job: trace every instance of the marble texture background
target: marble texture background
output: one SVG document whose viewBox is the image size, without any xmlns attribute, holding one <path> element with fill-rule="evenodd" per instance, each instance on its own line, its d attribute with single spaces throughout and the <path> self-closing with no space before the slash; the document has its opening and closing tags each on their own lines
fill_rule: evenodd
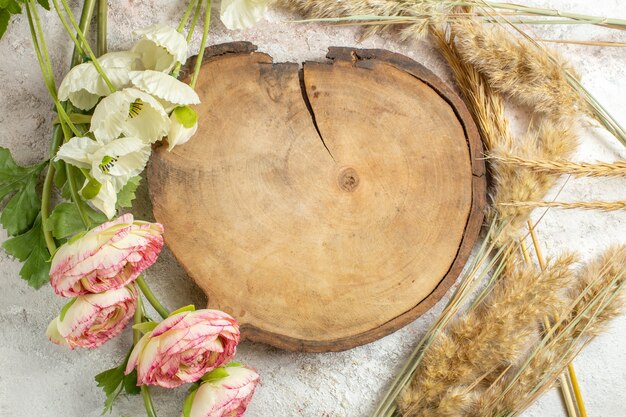
<svg viewBox="0 0 626 417">
<path fill-rule="evenodd" d="M 65 302 L 47 287 L 35 292 L 18 278 L 20 264 L 1 253 L 0 261 L 0 416 L 99 417 L 104 396 L 92 379 L 95 374 L 116 365 L 127 349 L 130 331 L 96 351 L 67 351 L 47 342 L 44 332 L 47 325 Z M 252 417 L 348 417 L 368 416 L 414 344 L 442 307 L 443 300 L 430 312 L 403 329 L 377 342 L 342 353 L 304 354 L 283 352 L 267 346 L 248 343 L 241 344 L 238 359 L 257 368 L 264 379 L 246 415 Z M 30 163 L 45 157 L 48 148 L 52 108 L 31 47 L 25 16 L 13 19 L 10 31 L 0 43 L 0 146 L 9 147 L 19 163 Z M 361 40 L 357 28 L 289 23 L 295 17 L 273 11 L 264 22 L 250 30 L 239 32 L 227 31 L 217 17 L 219 8 L 215 6 L 209 43 L 245 40 L 258 44 L 260 50 L 272 55 L 276 62 L 314 60 L 323 60 L 328 46 L 351 46 L 387 49 L 405 54 L 422 63 L 450 83 L 450 73 L 429 40 L 399 43 L 387 35 Z M 624 396 L 626 386 L 626 316 L 614 321 L 609 332 L 593 342 L 575 361 L 590 417 L 625 417 Z M 605 213 L 552 210 L 545 216 L 539 232 L 548 254 L 570 249 L 579 251 L 587 259 L 615 242 L 626 243 L 626 213 Z M 626 126 L 626 49 L 554 44 L 581 71 L 583 84 Z M 131 30 L 157 22 L 176 22 L 182 13 L 183 2 L 178 0 L 110 0 L 110 50 L 128 48 L 133 40 Z M 193 302 L 201 306 L 207 301 L 187 276 L 169 251 L 165 250 L 157 263 L 147 274 L 147 278 L 166 305 L 176 308 Z M 626 189 L 624 180 L 592 179 L 562 181 L 561 200 L 624 200 Z M 600 129 L 589 126 L 580 132 L 582 143 L 577 159 L 587 161 L 625 159 L 626 149 Z M 626 33 L 585 26 L 555 26 L 529 28 L 536 38 L 626 41 Z M 607 16 L 626 18 L 623 0 L 584 1 L 580 0 L 524 0 L 524 3 Z M 43 13 L 43 19 L 58 82 L 69 61 L 70 43 L 53 13 Z M 154 394 L 159 416 L 179 416 L 186 390 L 167 391 L 156 389 Z M 564 415 L 559 395 L 554 389 L 527 411 L 524 417 Z M 111 415 L 145 416 L 140 398 L 121 397 Z M 139 218 L 152 219 L 146 184 L 140 190 L 134 214 Z M 195 32 L 191 51 L 197 50 L 201 33 Z M 0 230 L 0 240 L 6 239 L 6 233 Z"/>
</svg>

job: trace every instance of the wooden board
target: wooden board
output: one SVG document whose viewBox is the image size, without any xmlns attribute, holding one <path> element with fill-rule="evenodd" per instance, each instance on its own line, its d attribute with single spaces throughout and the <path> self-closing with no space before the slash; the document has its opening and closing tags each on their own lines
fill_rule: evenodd
<svg viewBox="0 0 626 417">
<path fill-rule="evenodd" d="M 479 233 L 485 197 L 484 167 L 477 130 L 460 99 L 427 69 L 405 57 L 385 51 L 331 48 L 325 63 L 277 64 L 249 43 L 230 43 L 207 49 L 197 86 L 202 102 L 197 108 L 200 126 L 194 139 L 168 153 L 164 145 L 154 153 L 149 166 L 149 185 L 156 219 L 165 225 L 165 240 L 181 264 L 208 297 L 209 307 L 225 310 L 240 321 L 244 338 L 291 350 L 312 351 L 339 351 L 376 340 L 411 322 L 440 299 L 459 274 Z"/>
</svg>

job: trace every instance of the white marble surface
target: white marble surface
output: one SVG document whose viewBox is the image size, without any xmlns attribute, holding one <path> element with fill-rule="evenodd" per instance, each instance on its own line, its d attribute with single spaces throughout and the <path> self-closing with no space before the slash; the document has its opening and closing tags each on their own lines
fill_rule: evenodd
<svg viewBox="0 0 626 417">
<path fill-rule="evenodd" d="M 18 278 L 20 264 L 1 253 L 0 261 L 0 416 L 94 417 L 99 415 L 104 396 L 93 380 L 93 375 L 118 363 L 129 343 L 130 331 L 98 350 L 69 352 L 47 342 L 44 332 L 49 320 L 55 316 L 64 302 L 47 287 L 35 292 Z M 435 309 L 405 328 L 377 342 L 342 353 L 322 354 L 300 354 L 283 352 L 263 345 L 243 343 L 239 351 L 239 360 L 257 368 L 264 379 L 246 415 L 253 417 L 356 417 L 369 415 L 383 390 L 425 328 L 441 308 L 441 302 Z M 51 106 L 31 47 L 25 17 L 16 17 L 12 23 L 9 33 L 0 43 L 0 146 L 10 147 L 19 162 L 26 163 L 42 159 L 47 151 L 52 117 Z M 215 17 L 209 42 L 217 43 L 235 40 L 249 40 L 279 61 L 322 60 L 329 45 L 386 48 L 412 57 L 449 81 L 449 73 L 429 42 L 398 43 L 388 36 L 370 38 L 360 43 L 357 29 L 286 23 L 293 17 L 272 12 L 267 21 L 246 32 L 228 32 Z M 609 332 L 592 343 L 575 361 L 590 417 L 626 417 L 624 402 L 626 388 L 626 316 L 615 321 Z M 586 257 L 594 255 L 613 242 L 626 242 L 626 213 L 551 212 L 544 219 L 540 232 L 549 254 L 568 248 L 578 250 Z M 626 126 L 626 49 L 555 45 L 580 69 L 584 85 Z M 182 13 L 182 0 L 119 0 L 110 2 L 110 46 L 112 50 L 128 47 L 132 41 L 131 30 L 156 22 L 175 22 Z M 203 306 L 205 299 L 166 249 L 147 276 L 155 290 L 168 306 L 177 307 L 193 302 Z M 626 193 L 625 180 L 587 179 L 568 181 L 562 192 L 561 199 L 625 199 Z M 578 157 L 581 161 L 626 159 L 626 149 L 598 129 L 581 130 L 582 145 Z M 599 39 L 626 42 L 626 33 L 589 27 L 553 26 L 530 28 L 540 38 L 563 39 Z M 626 18 L 623 0 L 582 1 L 566 0 L 533 0 L 533 4 Z M 43 18 L 58 81 L 66 67 L 71 46 L 53 14 L 45 12 Z M 179 416 L 185 390 L 154 390 L 159 417 Z M 542 398 L 525 413 L 526 417 L 564 415 L 558 394 L 554 391 Z M 140 398 L 123 397 L 117 403 L 112 415 L 145 416 Z M 145 184 L 140 193 L 135 211 L 137 218 L 152 219 Z M 194 35 L 194 48 L 199 44 L 199 32 Z"/>
</svg>

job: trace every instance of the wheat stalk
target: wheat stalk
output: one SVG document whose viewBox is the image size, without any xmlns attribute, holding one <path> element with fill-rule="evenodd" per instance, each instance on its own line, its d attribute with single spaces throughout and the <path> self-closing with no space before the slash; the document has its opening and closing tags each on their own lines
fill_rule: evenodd
<svg viewBox="0 0 626 417">
<path fill-rule="evenodd" d="M 626 209 L 626 201 L 601 201 L 579 202 L 568 202 L 546 201 L 512 201 L 510 202 L 502 202 L 497 204 L 505 207 L 526 208 L 524 209 L 546 208 L 571 209 L 598 210 L 608 212 Z"/>
<path fill-rule="evenodd" d="M 471 403 L 468 387 L 476 381 L 498 375 L 502 369 L 516 363 L 522 355 L 526 353 L 529 345 L 538 337 L 539 323 L 547 313 L 565 301 L 561 293 L 553 288 L 566 288 L 573 280 L 573 256 L 565 255 L 552 262 L 547 270 L 539 272 L 526 267 L 518 258 L 512 257 L 487 296 L 476 307 L 469 310 L 440 333 L 428 349 L 410 384 L 400 397 L 399 406 L 403 416 L 409 417 L 426 415 L 426 410 L 433 410 L 435 415 L 461 415 L 464 408 Z"/>
<path fill-rule="evenodd" d="M 487 157 L 488 159 L 497 161 L 501 163 L 515 165 L 537 171 L 561 175 L 565 174 L 572 175 L 576 177 L 598 177 L 609 176 L 626 177 L 626 161 L 618 161 L 611 163 L 602 162 L 594 163 L 583 162 L 579 163 L 563 160 L 543 160 L 523 158 L 515 155 L 498 155 L 494 154 Z"/>
</svg>

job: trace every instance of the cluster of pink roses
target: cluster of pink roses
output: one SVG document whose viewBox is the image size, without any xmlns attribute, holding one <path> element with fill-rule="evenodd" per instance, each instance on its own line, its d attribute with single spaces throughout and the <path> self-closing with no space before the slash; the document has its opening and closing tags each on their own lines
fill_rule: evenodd
<svg viewBox="0 0 626 417">
<path fill-rule="evenodd" d="M 163 228 L 160 224 L 136 221 L 131 214 L 126 214 L 69 241 L 58 250 L 52 261 L 50 280 L 55 293 L 64 297 L 73 297 L 49 326 L 47 333 L 50 341 L 72 349 L 78 347 L 95 348 L 121 333 L 135 313 L 139 291 L 133 283 L 143 271 L 155 262 L 163 246 Z M 215 310 L 196 310 L 173 314 L 147 331 L 134 347 L 129 357 L 125 374 L 137 369 L 137 385 L 155 385 L 172 389 L 183 384 L 201 382 L 192 395 L 191 407 L 185 412 L 185 416 L 200 417 L 242 416 L 259 381 L 259 377 L 254 370 L 239 365 L 221 368 L 233 358 L 240 338 L 239 327 L 235 319 L 223 312 Z M 216 370 L 220 370 L 220 378 L 205 378 Z"/>
</svg>

